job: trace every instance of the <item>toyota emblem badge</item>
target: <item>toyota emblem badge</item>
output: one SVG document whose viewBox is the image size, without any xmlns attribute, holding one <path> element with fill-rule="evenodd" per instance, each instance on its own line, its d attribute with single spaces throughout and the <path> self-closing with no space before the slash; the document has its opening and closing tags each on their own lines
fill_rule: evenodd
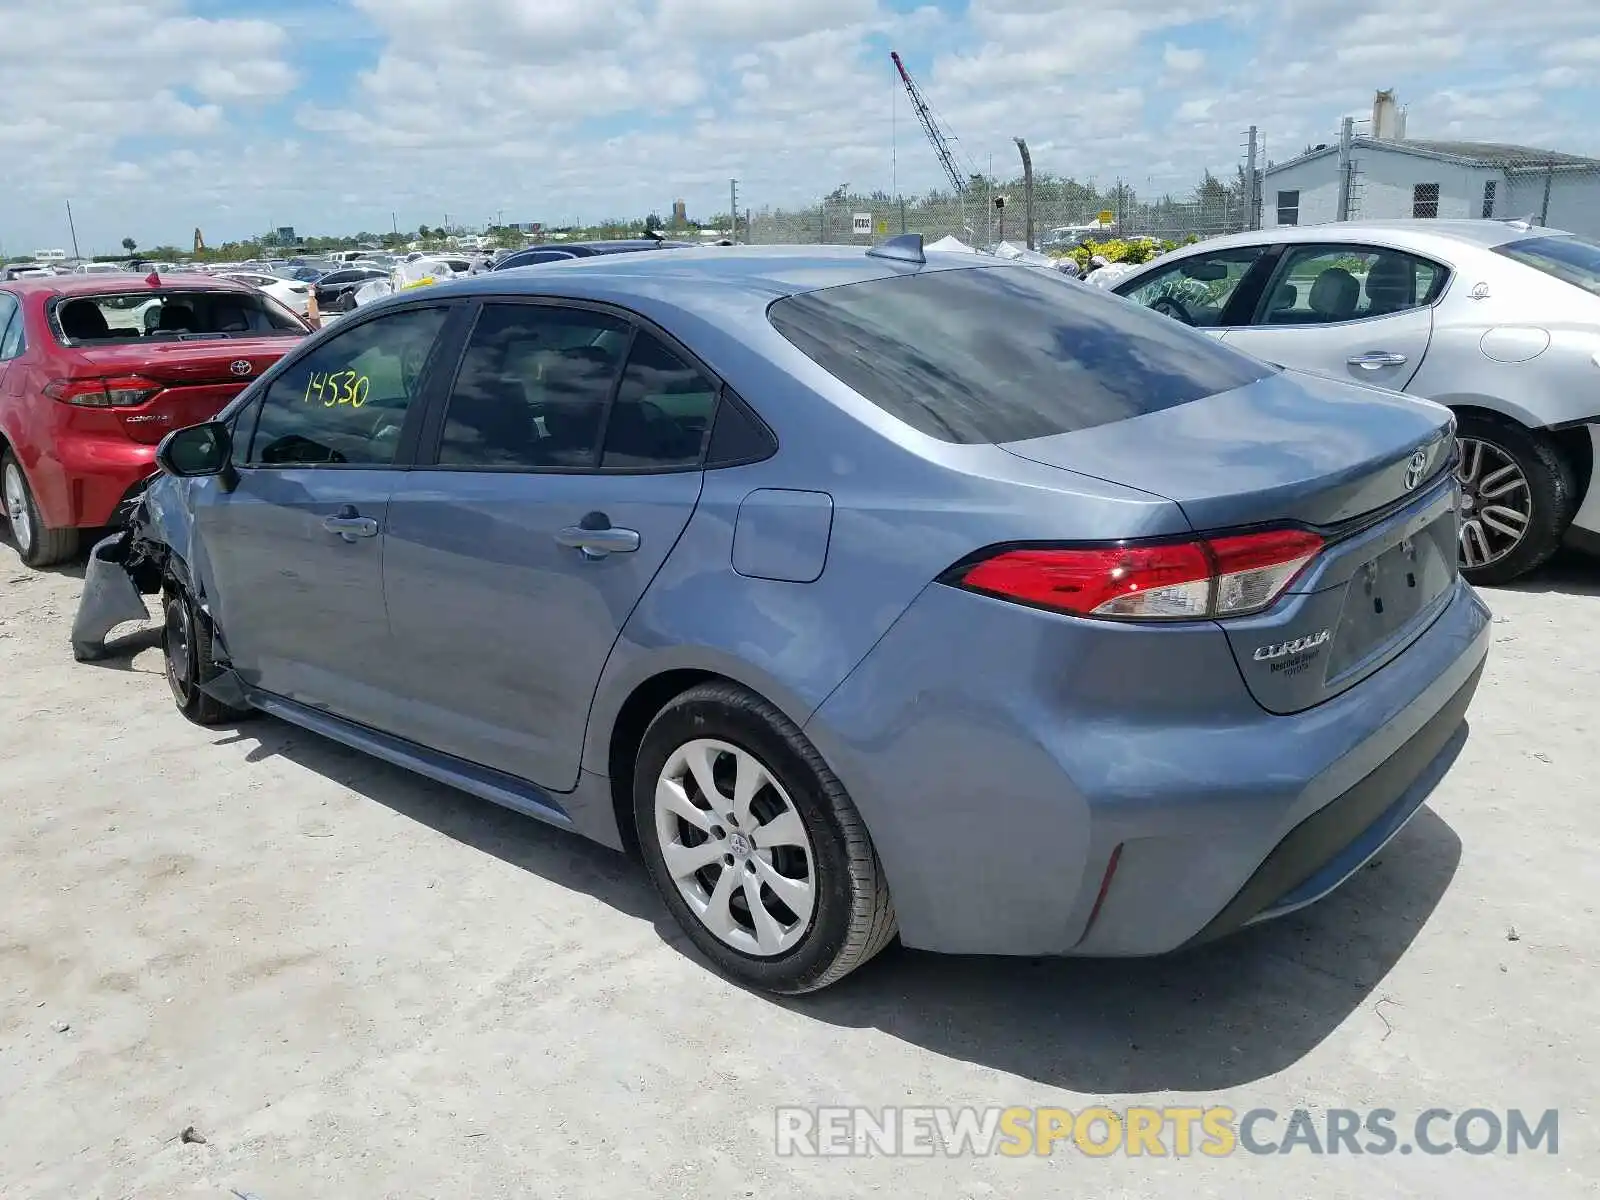
<svg viewBox="0 0 1600 1200">
<path fill-rule="evenodd" d="M 1425 450 L 1419 449 L 1409 459 L 1404 475 L 1403 484 L 1406 491 L 1414 490 L 1422 480 L 1428 464 L 1428 455 Z"/>
<path fill-rule="evenodd" d="M 248 360 L 240 359 L 233 361 L 230 365 L 230 370 L 233 375 L 241 377 L 250 375 L 253 369 L 251 364 Z"/>
</svg>

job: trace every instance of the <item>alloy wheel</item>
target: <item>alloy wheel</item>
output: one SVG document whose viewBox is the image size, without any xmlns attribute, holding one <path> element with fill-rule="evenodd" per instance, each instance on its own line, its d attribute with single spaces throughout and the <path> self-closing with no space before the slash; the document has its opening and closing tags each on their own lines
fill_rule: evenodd
<svg viewBox="0 0 1600 1200">
<path fill-rule="evenodd" d="M 704 927 L 732 948 L 755 957 L 772 958 L 793 948 L 805 937 L 816 902 L 815 856 L 803 821 L 793 802 L 770 770 L 751 752 L 717 739 L 694 739 L 679 747 L 668 759 L 657 780 L 655 792 L 655 828 L 668 874 L 685 902 Z"/>
<path fill-rule="evenodd" d="M 1533 500 L 1527 477 L 1514 458 L 1495 443 L 1474 438 L 1459 438 L 1457 476 L 1461 489 L 1459 542 L 1462 567 L 1469 569 L 1486 567 L 1503 559 L 1519 546 L 1528 531 L 1533 514 Z"/>
<path fill-rule="evenodd" d="M 32 547 L 33 531 L 25 481 L 18 466 L 12 462 L 6 464 L 3 483 L 3 494 L 6 513 L 18 550 L 25 555 Z"/>
</svg>

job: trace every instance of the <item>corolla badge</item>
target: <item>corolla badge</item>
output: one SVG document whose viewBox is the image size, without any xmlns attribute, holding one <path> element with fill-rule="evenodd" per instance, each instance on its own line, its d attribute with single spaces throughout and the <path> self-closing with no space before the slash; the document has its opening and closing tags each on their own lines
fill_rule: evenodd
<svg viewBox="0 0 1600 1200">
<path fill-rule="evenodd" d="M 1266 645 L 1256 649 L 1253 655 L 1254 660 L 1260 662 L 1271 661 L 1297 654 L 1322 646 L 1331 640 L 1331 630 L 1323 629 L 1317 633 L 1279 643 Z"/>
<path fill-rule="evenodd" d="M 1421 481 L 1426 472 L 1428 461 L 1428 455 L 1425 449 L 1419 449 L 1409 458 L 1403 479 L 1403 485 L 1406 491 L 1414 490 Z"/>
<path fill-rule="evenodd" d="M 250 375 L 253 369 L 252 365 L 248 360 L 242 359 L 238 359 L 233 361 L 230 365 L 230 370 L 233 375 L 241 377 Z"/>
</svg>

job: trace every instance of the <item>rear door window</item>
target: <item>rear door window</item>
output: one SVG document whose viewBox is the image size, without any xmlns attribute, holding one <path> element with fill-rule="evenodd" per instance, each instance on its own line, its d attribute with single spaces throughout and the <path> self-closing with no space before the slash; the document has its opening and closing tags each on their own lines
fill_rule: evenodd
<svg viewBox="0 0 1600 1200">
<path fill-rule="evenodd" d="M 438 457 L 440 467 L 512 469 L 592 469 L 597 465 L 605 417 L 631 337 L 631 326 L 620 318 L 600 312 L 547 305 L 489 304 L 484 307 L 469 340 L 448 403 Z"/>
<path fill-rule="evenodd" d="M 1391 315 L 1428 305 L 1441 293 L 1448 271 L 1438 263 L 1399 250 L 1355 245 L 1304 244 L 1286 249 L 1274 278 L 1262 297 L 1256 323 L 1270 325 L 1319 325 Z"/>
<path fill-rule="evenodd" d="M 660 470 L 685 468 L 697 465 L 713 422 L 719 391 L 718 386 L 668 348 L 659 338 L 642 329 L 635 337 L 623 377 L 607 420 L 602 466 L 609 469 Z"/>
<path fill-rule="evenodd" d="M 918 272 L 790 296 L 771 305 L 768 317 L 780 333 L 810 358 L 868 400 L 922 433 L 953 444 L 1000 443 L 1054 435 L 1127 419 L 1249 384 L 1276 370 L 1183 325 L 1049 270 L 1025 266 L 987 266 Z"/>
</svg>

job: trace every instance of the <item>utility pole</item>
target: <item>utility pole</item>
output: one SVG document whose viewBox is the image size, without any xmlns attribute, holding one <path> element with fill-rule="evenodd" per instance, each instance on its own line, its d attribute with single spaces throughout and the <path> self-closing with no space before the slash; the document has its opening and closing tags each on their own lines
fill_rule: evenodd
<svg viewBox="0 0 1600 1200">
<path fill-rule="evenodd" d="M 734 244 L 738 244 L 738 179 L 730 179 L 730 239 Z"/>
<path fill-rule="evenodd" d="M 1250 231 L 1259 230 L 1261 226 L 1261 213 L 1258 170 L 1258 128 L 1253 125 L 1249 127 L 1247 138 L 1245 199 L 1246 205 L 1246 226 Z"/>
<path fill-rule="evenodd" d="M 394 234 L 398 237 L 398 226 L 396 213 L 392 211 L 391 214 L 391 220 Z"/>
<path fill-rule="evenodd" d="M 1028 250 L 1035 250 L 1033 172 L 1030 154 L 1025 139 L 1015 136 L 1014 141 L 1018 147 L 1023 166 L 1024 183 L 1025 243 Z"/>
<path fill-rule="evenodd" d="M 1352 176 L 1353 172 L 1352 153 L 1353 131 L 1353 117 L 1345 116 L 1342 121 L 1340 134 L 1337 220 L 1343 222 L 1351 220 Z"/>
<path fill-rule="evenodd" d="M 74 222 L 69 198 L 65 201 L 66 207 L 66 211 L 73 248 L 73 255 L 75 261 L 80 257 Z"/>
</svg>

